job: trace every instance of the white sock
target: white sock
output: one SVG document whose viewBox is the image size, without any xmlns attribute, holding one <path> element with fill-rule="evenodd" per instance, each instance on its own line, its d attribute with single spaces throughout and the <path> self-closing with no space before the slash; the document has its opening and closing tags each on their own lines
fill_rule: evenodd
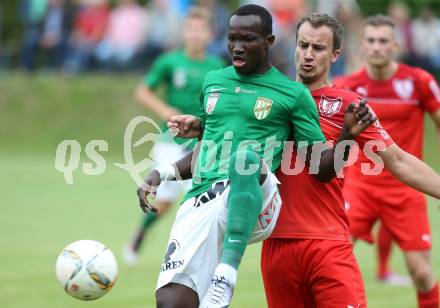
<svg viewBox="0 0 440 308">
<path fill-rule="evenodd" d="M 223 276 L 227 279 L 235 286 L 236 284 L 237 279 L 237 275 L 238 273 L 236 269 L 229 265 L 224 263 L 220 263 L 216 268 L 214 274 L 218 276 Z"/>
</svg>

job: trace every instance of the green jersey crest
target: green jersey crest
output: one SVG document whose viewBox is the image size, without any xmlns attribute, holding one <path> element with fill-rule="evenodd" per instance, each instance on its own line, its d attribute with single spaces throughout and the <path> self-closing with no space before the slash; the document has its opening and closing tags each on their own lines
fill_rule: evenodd
<svg viewBox="0 0 440 308">
<path fill-rule="evenodd" d="M 255 117 L 259 120 L 265 119 L 269 114 L 272 107 L 273 101 L 270 99 L 263 97 L 258 97 L 255 104 L 254 109 L 254 113 Z"/>
</svg>

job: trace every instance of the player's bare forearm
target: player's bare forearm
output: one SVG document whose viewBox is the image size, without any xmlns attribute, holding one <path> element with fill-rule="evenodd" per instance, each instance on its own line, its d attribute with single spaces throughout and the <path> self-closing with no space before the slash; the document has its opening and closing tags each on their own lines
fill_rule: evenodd
<svg viewBox="0 0 440 308">
<path fill-rule="evenodd" d="M 191 179 L 193 174 L 193 167 L 192 167 L 196 160 L 199 152 L 199 142 L 194 149 L 189 153 L 179 160 L 177 161 L 173 164 L 176 170 L 176 175 L 180 175 L 180 177 L 178 176 L 177 180 L 184 180 Z"/>
<path fill-rule="evenodd" d="M 158 97 L 155 93 L 151 91 L 151 89 L 144 85 L 140 84 L 135 91 L 134 97 L 137 102 L 152 111 L 158 115 L 163 119 L 168 120 L 170 117 L 179 113 L 178 110 L 171 107 L 164 101 Z"/>
<path fill-rule="evenodd" d="M 346 129 L 342 129 L 340 136 L 335 144 L 333 148 L 327 148 L 323 150 L 319 159 L 319 163 L 318 172 L 314 176 L 319 180 L 323 182 L 329 182 L 340 172 L 343 167 L 344 163 L 348 160 L 349 151 L 350 149 L 349 145 L 343 147 L 342 154 L 336 149 L 340 148 L 338 146 L 341 142 L 350 141 L 354 141 L 354 136 Z M 311 152 L 311 146 L 308 149 L 307 161 L 306 162 L 309 166 L 314 163 L 313 161 L 313 156 Z"/>
<path fill-rule="evenodd" d="M 178 161 L 174 163 L 174 167 L 176 168 L 176 174 L 179 174 L 180 176 L 179 180 L 186 180 L 192 178 L 191 165 L 192 160 L 194 152 L 192 151 L 186 155 Z"/>
<path fill-rule="evenodd" d="M 319 167 L 318 172 L 313 176 L 316 178 L 320 181 L 325 182 L 329 182 L 335 177 L 337 173 L 335 172 L 334 163 L 334 148 L 330 148 L 323 151 L 319 163 Z"/>
<path fill-rule="evenodd" d="M 403 183 L 419 191 L 438 199 L 440 199 L 440 176 L 430 167 L 425 163 L 414 156 L 400 149 L 397 145 L 393 144 L 387 148 L 387 150 L 382 152 L 378 152 L 378 155 L 383 159 L 385 168 Z"/>
</svg>

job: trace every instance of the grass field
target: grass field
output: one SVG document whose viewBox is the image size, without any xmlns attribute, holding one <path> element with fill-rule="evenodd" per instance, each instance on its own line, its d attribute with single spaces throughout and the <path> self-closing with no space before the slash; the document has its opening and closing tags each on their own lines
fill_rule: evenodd
<svg viewBox="0 0 440 308">
<path fill-rule="evenodd" d="M 141 217 L 135 193 L 136 186 L 127 173 L 111 164 L 123 161 L 122 148 L 124 127 L 134 115 L 145 114 L 144 110 L 133 103 L 132 92 L 139 76 L 90 76 L 78 78 L 65 78 L 58 76 L 42 75 L 28 76 L 13 74 L 0 76 L 0 307 L 14 308 L 29 307 L 35 308 L 112 307 L 154 307 L 154 287 L 165 249 L 169 230 L 174 214 L 170 213 L 158 223 L 148 236 L 140 264 L 136 267 L 128 267 L 122 262 L 121 251 Z M 93 239 L 103 242 L 113 250 L 119 262 L 119 278 L 112 292 L 100 300 L 90 302 L 81 302 L 67 296 L 57 283 L 54 272 L 55 261 L 61 249 L 69 243 L 79 239 Z M 106 172 L 99 176 L 85 176 L 80 168 L 74 172 L 74 185 L 66 185 L 62 174 L 54 168 L 55 148 L 62 139 L 76 139 L 81 143 L 83 150 L 87 142 L 93 139 L 105 139 L 109 145 L 109 151 L 103 154 L 107 162 Z M 365 280 L 369 306 L 375 308 L 390 307 L 403 308 L 416 307 L 415 294 L 412 288 L 390 287 L 377 283 L 374 278 L 375 258 L 371 247 L 361 243 L 355 249 Z M 266 307 L 259 266 L 259 245 L 253 245 L 248 249 L 242 266 L 232 307 Z M 434 251 L 434 262 L 438 277 L 440 272 L 440 233 L 438 201 L 429 200 L 433 233 Z M 440 173 L 439 147 L 434 137 L 432 123 L 427 128 L 426 159 Z M 398 272 L 405 273 L 401 255 L 396 249 L 392 264 Z M 88 162 L 87 157 L 82 157 L 81 163 Z"/>
</svg>

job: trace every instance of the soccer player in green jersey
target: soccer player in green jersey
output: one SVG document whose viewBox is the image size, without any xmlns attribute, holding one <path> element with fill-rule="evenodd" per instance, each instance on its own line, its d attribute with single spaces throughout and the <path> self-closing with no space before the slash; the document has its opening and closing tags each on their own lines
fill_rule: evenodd
<svg viewBox="0 0 440 308">
<path fill-rule="evenodd" d="M 236 284 L 237 271 L 247 244 L 263 240 L 271 234 L 279 214 L 281 203 L 277 187 L 278 181 L 272 172 L 280 165 L 284 142 L 292 138 L 299 150 L 306 150 L 306 164 L 318 164 L 318 171 L 315 176 L 322 181 L 330 181 L 339 170 L 335 165 L 335 148 L 323 149 L 325 140 L 319 125 L 317 110 L 311 94 L 304 85 L 290 80 L 269 63 L 269 50 L 275 39 L 272 33 L 272 18 L 267 10 L 257 5 L 246 5 L 238 9 L 230 16 L 228 34 L 228 47 L 234 66 L 207 73 L 200 96 L 201 114 L 198 127 L 195 123 L 181 135 L 187 138 L 192 132 L 196 136 L 203 132 L 196 157 L 194 172 L 191 172 L 191 154 L 172 165 L 159 166 L 148 175 L 144 183 L 138 190 L 140 205 L 145 210 L 155 209 L 146 198 L 163 180 L 193 178 L 193 187 L 187 194 L 177 213 L 158 281 L 156 297 L 158 307 L 228 307 Z M 352 139 L 370 125 L 370 121 L 363 122 L 356 119 L 355 112 L 366 114 L 369 110 L 357 110 L 353 107 L 346 110 L 344 127 L 336 144 L 344 140 Z M 322 153 L 312 152 L 314 142 L 320 144 Z M 343 151 L 345 159 L 348 151 Z"/>
<path fill-rule="evenodd" d="M 163 132 L 167 129 L 166 122 L 172 115 L 183 114 L 190 114 L 200 116 L 200 108 L 197 102 L 204 77 L 209 71 L 224 67 L 223 61 L 217 57 L 206 53 L 206 49 L 212 37 L 212 17 L 210 12 L 201 7 L 192 7 L 189 12 L 183 25 L 183 48 L 166 53 L 158 57 L 143 81 L 137 88 L 135 92 L 135 97 L 138 102 L 159 116 L 162 121 Z M 157 192 L 155 205 L 158 211 L 148 213 L 143 217 L 143 221 L 136 231 L 132 240 L 124 249 L 124 259 L 129 264 L 137 263 L 139 250 L 143 241 L 146 230 L 156 221 L 158 215 L 162 215 L 179 196 L 183 187 L 185 191 L 190 187 L 190 180 L 181 183 L 174 181 L 167 181 L 162 183 Z M 179 146 L 181 142 L 180 137 L 173 140 L 169 139 L 154 145 L 152 152 L 153 158 L 158 165 L 171 163 L 179 159 L 188 151 Z M 165 97 L 161 98 L 155 91 L 160 87 L 165 87 Z"/>
</svg>

